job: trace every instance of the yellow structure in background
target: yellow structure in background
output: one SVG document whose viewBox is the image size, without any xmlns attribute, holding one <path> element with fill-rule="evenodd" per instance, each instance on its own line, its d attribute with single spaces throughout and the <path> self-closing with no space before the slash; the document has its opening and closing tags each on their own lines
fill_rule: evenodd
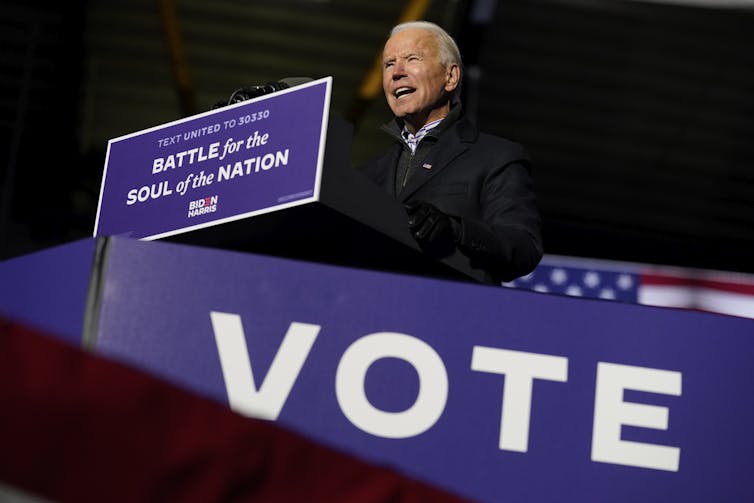
<svg viewBox="0 0 754 503">
<path fill-rule="evenodd" d="M 373 99 L 382 93 L 382 52 L 377 54 L 372 66 L 361 83 L 358 93 L 358 97 L 364 99 Z M 397 24 L 423 19 L 430 5 L 430 0 L 409 0 L 399 18 Z"/>
</svg>

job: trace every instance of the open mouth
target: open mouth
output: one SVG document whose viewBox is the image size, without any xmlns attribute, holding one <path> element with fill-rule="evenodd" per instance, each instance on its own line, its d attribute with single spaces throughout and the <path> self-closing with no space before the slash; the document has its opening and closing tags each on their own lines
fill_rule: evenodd
<svg viewBox="0 0 754 503">
<path fill-rule="evenodd" d="M 415 89 L 407 87 L 400 87 L 394 91 L 394 96 L 398 99 L 399 99 L 414 92 L 416 90 Z"/>
</svg>

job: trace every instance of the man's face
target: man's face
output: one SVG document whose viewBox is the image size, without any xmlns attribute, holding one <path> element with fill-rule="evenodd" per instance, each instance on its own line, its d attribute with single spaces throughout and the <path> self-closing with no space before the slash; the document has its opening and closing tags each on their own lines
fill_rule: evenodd
<svg viewBox="0 0 754 503">
<path fill-rule="evenodd" d="M 383 52 L 383 88 L 388 104 L 395 116 L 403 119 L 414 132 L 426 123 L 444 117 L 449 111 L 449 95 L 458 84 L 459 70 L 455 64 L 447 67 L 440 62 L 439 52 L 435 38 L 429 31 L 421 29 L 407 29 L 394 35 L 386 42 Z"/>
</svg>

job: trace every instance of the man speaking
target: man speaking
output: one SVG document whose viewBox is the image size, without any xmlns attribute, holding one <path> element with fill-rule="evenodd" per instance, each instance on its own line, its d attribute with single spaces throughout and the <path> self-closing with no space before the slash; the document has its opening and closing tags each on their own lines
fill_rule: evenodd
<svg viewBox="0 0 754 503">
<path fill-rule="evenodd" d="M 472 267 L 483 271 L 489 283 L 496 284 L 527 274 L 537 265 L 542 255 L 539 214 L 536 207 L 530 172 L 530 160 L 521 145 L 502 138 L 482 133 L 466 118 L 459 100 L 462 66 L 459 50 L 453 39 L 441 28 L 433 23 L 418 21 L 398 25 L 392 30 L 383 50 L 383 88 L 387 102 L 396 119 L 382 128 L 395 139 L 395 145 L 381 156 L 359 168 L 377 184 L 405 205 L 411 232 L 421 247 L 430 255 L 439 258 L 459 252 L 467 256 Z"/>
</svg>

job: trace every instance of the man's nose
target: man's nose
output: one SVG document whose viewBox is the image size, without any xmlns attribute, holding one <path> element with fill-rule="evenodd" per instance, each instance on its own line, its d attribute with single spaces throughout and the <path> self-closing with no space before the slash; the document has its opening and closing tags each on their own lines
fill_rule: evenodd
<svg viewBox="0 0 754 503">
<path fill-rule="evenodd" d="M 392 78 L 393 80 L 397 80 L 404 76 L 405 76 L 405 69 L 403 64 L 397 62 L 393 65 L 392 70 Z"/>
</svg>

